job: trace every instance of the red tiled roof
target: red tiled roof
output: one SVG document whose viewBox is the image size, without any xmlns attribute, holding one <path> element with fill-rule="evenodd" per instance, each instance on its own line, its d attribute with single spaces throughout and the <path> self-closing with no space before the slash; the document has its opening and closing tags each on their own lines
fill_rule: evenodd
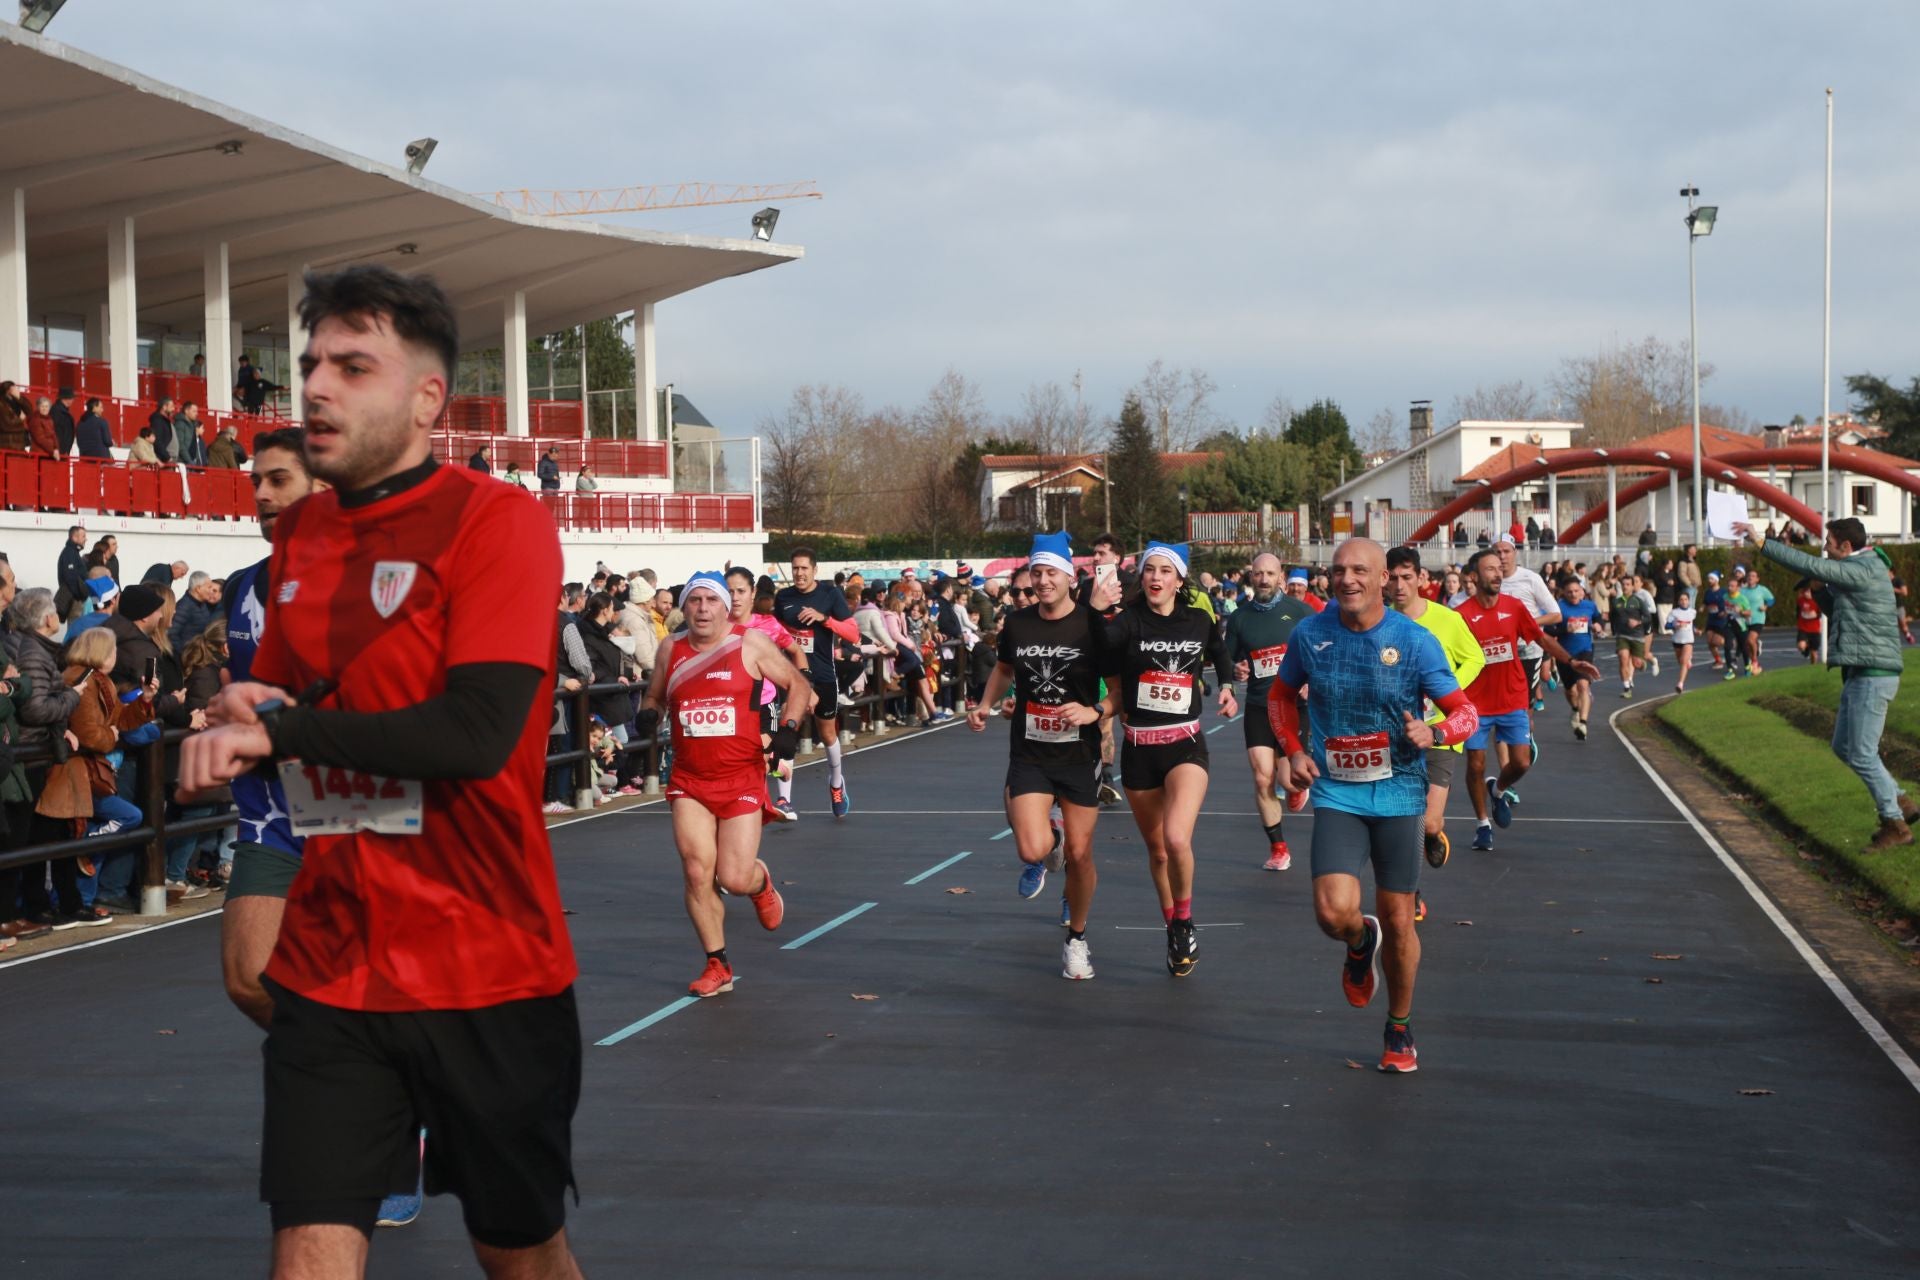
<svg viewBox="0 0 1920 1280">
<path fill-rule="evenodd" d="M 1098 475 L 1104 475 L 1103 464 L 1105 455 L 1096 452 L 1070 455 L 983 455 L 980 461 L 982 467 L 987 470 L 1052 468 L 1056 471 L 1084 466 Z M 1170 471 L 1204 463 L 1220 455 L 1211 451 L 1169 452 L 1160 456 L 1163 467 Z"/>
</svg>

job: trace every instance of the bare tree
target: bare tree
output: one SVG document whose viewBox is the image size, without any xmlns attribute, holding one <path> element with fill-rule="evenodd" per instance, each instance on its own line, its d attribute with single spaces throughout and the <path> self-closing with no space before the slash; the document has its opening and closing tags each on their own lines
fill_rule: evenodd
<svg viewBox="0 0 1920 1280">
<path fill-rule="evenodd" d="M 1549 388 L 1561 405 L 1561 414 L 1586 424 L 1581 443 L 1596 446 L 1618 444 L 1667 429 L 1691 419 L 1689 350 L 1684 343 L 1670 344 L 1650 336 L 1643 341 L 1625 346 L 1608 345 L 1592 356 L 1566 358 L 1548 381 Z M 1702 362 L 1699 375 L 1703 383 L 1713 374 L 1712 366 Z"/>
<path fill-rule="evenodd" d="M 817 478 L 811 446 L 804 433 L 787 417 L 762 420 L 760 431 L 766 442 L 762 465 L 764 519 L 767 525 L 791 535 L 808 523 Z"/>
<path fill-rule="evenodd" d="M 1391 408 L 1381 408 L 1369 420 L 1366 425 L 1357 435 L 1355 445 L 1364 456 L 1388 452 L 1397 452 L 1403 445 L 1400 420 Z"/>
<path fill-rule="evenodd" d="M 1024 393 L 1019 410 L 1004 422 L 1002 430 L 1006 437 L 1031 440 L 1040 455 L 1053 457 L 1068 457 L 1101 451 L 1104 442 L 1093 429 L 1084 405 L 1076 408 L 1065 389 L 1056 382 L 1031 384 Z"/>
<path fill-rule="evenodd" d="M 1290 399 L 1285 394 L 1277 394 L 1264 410 L 1258 433 L 1278 438 L 1284 435 L 1295 414 L 1295 408 Z"/>
<path fill-rule="evenodd" d="M 1540 417 L 1538 392 L 1523 379 L 1516 379 L 1491 385 L 1477 385 L 1471 393 L 1454 398 L 1450 411 L 1450 421 L 1531 421 Z"/>
<path fill-rule="evenodd" d="M 1155 359 L 1133 390 L 1139 400 L 1162 453 L 1186 450 L 1214 430 L 1215 418 L 1209 399 L 1218 386 L 1204 370 L 1167 367 L 1162 360 Z"/>
</svg>

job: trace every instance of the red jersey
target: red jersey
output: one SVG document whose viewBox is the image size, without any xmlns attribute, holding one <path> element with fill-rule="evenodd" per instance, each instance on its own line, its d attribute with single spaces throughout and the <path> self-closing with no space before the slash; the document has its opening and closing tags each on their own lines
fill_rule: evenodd
<svg viewBox="0 0 1920 1280">
<path fill-rule="evenodd" d="M 286 988 L 331 1006 L 379 1012 L 475 1008 L 562 992 L 577 972 L 541 811 L 550 704 L 536 697 L 508 764 L 493 778 L 406 783 L 421 796 L 416 833 L 310 835 L 267 974 Z M 562 574 L 561 550 L 551 518 L 529 494 L 460 467 L 441 466 L 416 486 L 357 509 L 343 509 L 334 491 L 316 493 L 281 515 L 270 566 L 266 635 L 253 664 L 252 677 L 298 693 L 323 677 L 338 684 L 325 706 L 364 713 L 403 709 L 442 693 L 449 668 L 478 663 L 513 663 L 539 668 L 553 684 L 555 647 L 549 595 Z M 398 784 L 364 779 L 384 796 Z"/>
<path fill-rule="evenodd" d="M 1799 632 L 1808 633 L 1817 633 L 1820 629 L 1820 609 L 1811 591 L 1804 589 L 1796 593 L 1796 627 Z"/>
<path fill-rule="evenodd" d="M 685 634 L 675 636 L 667 662 L 666 699 L 674 745 L 671 785 L 690 790 L 749 775 L 764 788 L 765 757 L 761 746 L 755 680 L 746 673 L 743 656 L 745 624 L 733 624 L 728 635 L 706 652 L 696 652 Z"/>
<path fill-rule="evenodd" d="M 1492 606 L 1482 605 L 1477 593 L 1461 603 L 1456 610 L 1482 648 L 1486 663 L 1466 692 L 1482 718 L 1523 710 L 1529 705 L 1527 675 L 1518 651 L 1523 640 L 1538 644 L 1544 634 L 1522 601 L 1502 595 Z"/>
</svg>

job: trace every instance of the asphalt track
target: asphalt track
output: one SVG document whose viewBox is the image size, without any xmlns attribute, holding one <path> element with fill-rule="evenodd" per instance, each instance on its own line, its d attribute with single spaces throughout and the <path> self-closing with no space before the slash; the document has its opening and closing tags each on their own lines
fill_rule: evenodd
<svg viewBox="0 0 1920 1280">
<path fill-rule="evenodd" d="M 998 804 L 1005 731 L 940 730 L 850 759 L 851 819 L 828 818 L 821 769 L 798 774 L 799 825 L 769 830 L 764 848 L 788 899 L 788 924 L 766 936 L 741 901 L 728 905 L 737 990 L 674 1010 L 701 958 L 684 917 L 666 817 L 657 806 L 562 827 L 554 835 L 580 959 L 587 1088 L 574 1131 L 582 1202 L 569 1227 L 590 1276 L 1913 1276 L 1920 1273 L 1920 1097 L 1606 730 L 1577 745 L 1553 710 L 1543 716 L 1544 760 L 1494 853 L 1472 853 L 1466 797 L 1453 797 L 1454 863 L 1424 878 L 1430 912 L 1415 1017 L 1422 1071 L 1399 1078 L 1375 1072 L 1385 1007 L 1350 1010 L 1337 989 L 1338 948 L 1313 927 L 1305 865 L 1311 815 L 1291 819 L 1296 870 L 1266 874 L 1237 724 L 1214 734 L 1215 786 L 1198 832 L 1200 964 L 1189 980 L 1170 979 L 1140 841 L 1125 811 L 1104 813 L 1095 839 L 1102 880 L 1090 928 L 1097 981 L 1062 981 L 1056 891 L 1022 902 Z M 0 1275 L 264 1275 L 266 1212 L 255 1200 L 259 1035 L 226 1005 L 215 976 L 215 925 L 193 922 L 0 972 Z M 453 1202 L 436 1198 L 414 1226 L 376 1235 L 373 1276 L 476 1275 Z"/>
</svg>

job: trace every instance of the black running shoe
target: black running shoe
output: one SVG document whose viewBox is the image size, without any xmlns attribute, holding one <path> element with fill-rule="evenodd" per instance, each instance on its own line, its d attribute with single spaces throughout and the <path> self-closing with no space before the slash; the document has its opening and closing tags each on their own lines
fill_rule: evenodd
<svg viewBox="0 0 1920 1280">
<path fill-rule="evenodd" d="M 1185 977 L 1191 973 L 1197 962 L 1197 931 L 1192 919 L 1176 918 L 1169 922 L 1167 929 L 1168 941 L 1167 963 L 1170 973 L 1177 977 Z"/>
<path fill-rule="evenodd" d="M 1444 831 L 1425 835 L 1425 857 L 1430 866 L 1437 869 L 1445 866 L 1450 858 L 1450 843 Z"/>
</svg>

